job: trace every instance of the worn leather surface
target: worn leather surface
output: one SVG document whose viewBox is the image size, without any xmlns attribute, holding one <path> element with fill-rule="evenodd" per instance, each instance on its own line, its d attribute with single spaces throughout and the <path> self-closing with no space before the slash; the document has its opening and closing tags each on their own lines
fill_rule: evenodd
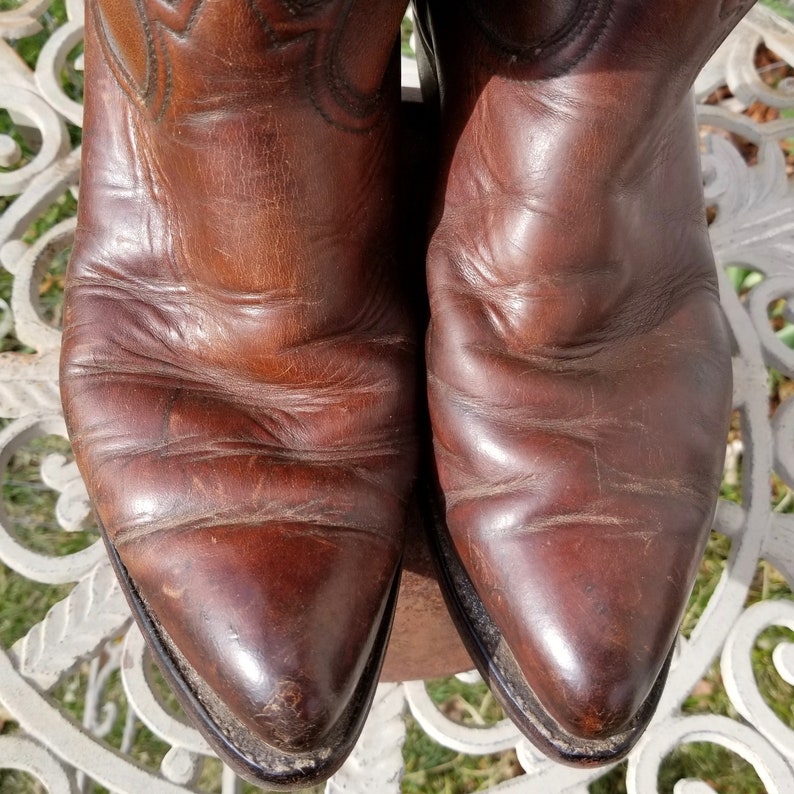
<svg viewBox="0 0 794 794">
<path fill-rule="evenodd" d="M 718 301 L 716 274 L 705 223 L 697 138 L 690 87 L 699 68 L 752 3 L 676 0 L 592 0 L 526 3 L 468 1 L 421 4 L 440 87 L 442 164 L 427 264 L 431 320 L 427 337 L 428 393 L 438 479 L 449 537 L 486 610 L 518 660 L 521 672 L 548 714 L 564 732 L 584 740 L 605 739 L 625 729 L 648 696 L 668 656 L 697 571 L 718 493 L 731 401 L 731 345 Z"/>
<path fill-rule="evenodd" d="M 399 91 L 393 43 L 404 8 L 400 1 L 304 3 L 270 0 L 92 0 L 87 7 L 85 133 L 77 238 L 67 278 L 61 386 L 74 452 L 101 521 L 145 607 L 200 677 L 256 738 L 290 753 L 318 749 L 345 709 L 375 646 L 402 555 L 405 518 L 416 469 L 416 333 L 405 304 L 395 256 L 396 124 Z"/>
</svg>

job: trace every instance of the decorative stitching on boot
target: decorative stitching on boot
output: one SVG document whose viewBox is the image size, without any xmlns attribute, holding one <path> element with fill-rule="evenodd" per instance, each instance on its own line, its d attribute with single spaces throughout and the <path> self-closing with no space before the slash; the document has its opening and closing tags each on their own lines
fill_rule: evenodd
<svg viewBox="0 0 794 794">
<path fill-rule="evenodd" d="M 317 9 L 315 8 L 334 1 L 332 0 L 282 0 L 290 12 L 297 16 L 306 12 L 311 12 Z"/>
<path fill-rule="evenodd" d="M 732 25 L 737 23 L 741 17 L 745 15 L 756 0 L 724 0 L 719 12 L 719 19 L 723 22 L 728 22 Z"/>
<path fill-rule="evenodd" d="M 146 49 L 146 75 L 142 86 L 137 84 L 123 58 L 111 42 L 111 38 L 97 2 L 92 3 L 91 10 L 100 47 L 120 87 L 135 101 L 154 115 L 156 122 L 161 120 L 167 108 L 172 89 L 172 67 L 167 55 L 162 35 L 165 30 L 183 40 L 189 35 L 206 0 L 184 0 L 180 3 L 169 3 L 165 5 L 158 0 L 133 0 L 143 32 Z"/>
<path fill-rule="evenodd" d="M 359 91 L 342 73 L 339 43 L 351 13 L 354 1 L 334 2 L 326 0 L 247 0 L 275 47 L 283 47 L 301 39 L 307 42 L 304 82 L 310 99 L 317 112 L 332 126 L 351 132 L 367 132 L 382 119 L 383 84 L 389 75 L 388 67 L 377 89 L 369 93 Z"/>
<path fill-rule="evenodd" d="M 466 5 L 482 38 L 508 63 L 519 65 L 542 64 L 549 67 L 544 76 L 553 77 L 569 71 L 590 54 L 597 45 L 613 13 L 613 0 L 580 0 L 565 22 L 552 33 L 536 40 L 525 43 L 510 40 L 490 24 L 474 0 L 466 0 Z M 581 40 L 586 34 L 589 38 L 582 48 L 560 63 L 554 63 L 554 56 Z"/>
<path fill-rule="evenodd" d="M 248 6 L 275 48 L 283 48 L 295 44 L 305 48 L 305 59 L 302 67 L 307 95 L 318 113 L 333 127 L 354 132 L 366 132 L 378 124 L 382 117 L 383 83 L 391 74 L 391 66 L 387 67 L 377 88 L 369 92 L 359 90 L 343 73 L 341 40 L 352 11 L 354 0 L 246 0 Z M 170 34 L 184 41 L 188 38 L 207 0 L 133 0 L 145 47 L 145 76 L 137 81 L 109 28 L 97 2 L 92 3 L 91 10 L 101 50 L 118 84 L 136 103 L 151 114 L 155 121 L 161 121 L 168 107 L 173 88 L 173 72 L 165 36 Z"/>
</svg>

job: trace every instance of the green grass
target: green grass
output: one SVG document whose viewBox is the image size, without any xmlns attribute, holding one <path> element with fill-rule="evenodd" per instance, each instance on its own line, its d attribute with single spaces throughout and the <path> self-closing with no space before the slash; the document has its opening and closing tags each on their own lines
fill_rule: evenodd
<svg viewBox="0 0 794 794">
<path fill-rule="evenodd" d="M 40 466 L 46 455 L 55 453 L 71 455 L 68 442 L 61 438 L 48 436 L 34 440 L 17 451 L 3 473 L 2 488 L 3 505 L 8 517 L 8 527 L 20 543 L 31 550 L 48 555 L 65 555 L 82 549 L 98 538 L 97 530 L 89 525 L 81 532 L 65 533 L 55 520 L 55 504 L 58 494 L 41 483 Z M 0 565 L 0 641 L 6 648 L 22 636 L 43 617 L 51 606 L 66 595 L 70 589 L 69 585 L 55 586 L 35 585 Z"/>
<path fill-rule="evenodd" d="M 405 770 L 402 785 L 403 794 L 464 794 L 488 788 L 518 775 L 522 771 L 513 751 L 496 755 L 470 756 L 460 754 L 442 747 L 427 737 L 410 715 L 407 719 L 407 736 L 404 750 Z"/>
<path fill-rule="evenodd" d="M 413 23 L 410 19 L 406 18 L 402 22 L 400 34 L 401 54 L 411 58 L 415 57 L 409 43 L 413 30 Z"/>
<path fill-rule="evenodd" d="M 774 11 L 783 18 L 789 20 L 794 21 L 794 4 L 788 0 L 761 0 L 761 4 L 765 5 Z"/>
</svg>

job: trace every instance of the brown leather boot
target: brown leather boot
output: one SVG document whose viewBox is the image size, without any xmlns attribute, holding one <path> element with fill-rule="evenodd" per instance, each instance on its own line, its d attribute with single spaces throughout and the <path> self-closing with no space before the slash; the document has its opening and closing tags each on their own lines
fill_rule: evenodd
<svg viewBox="0 0 794 794">
<path fill-rule="evenodd" d="M 431 321 L 427 339 L 429 398 L 442 511 L 448 529 L 438 535 L 446 592 L 474 656 L 502 703 L 527 736 L 550 756 L 569 763 L 592 764 L 616 760 L 629 750 L 652 715 L 664 681 L 668 660 L 708 535 L 720 479 L 731 400 L 730 342 L 718 300 L 716 275 L 706 227 L 691 86 L 698 70 L 752 2 L 669 0 L 471 0 L 455 4 L 431 1 L 423 30 L 439 82 L 443 151 L 438 206 L 427 260 Z"/>
<path fill-rule="evenodd" d="M 398 584 L 407 498 L 415 472 L 414 403 L 415 339 L 394 278 L 395 121 L 400 89 L 394 45 L 404 7 L 402 0 L 304 2 L 281 0 L 94 0 L 87 5 L 85 142 L 78 235 L 68 276 L 61 382 L 65 411 L 76 456 L 96 508 L 114 565 L 146 637 L 184 707 L 223 759 L 244 776 L 268 787 L 305 786 L 332 774 L 355 743 L 377 681 Z"/>
</svg>

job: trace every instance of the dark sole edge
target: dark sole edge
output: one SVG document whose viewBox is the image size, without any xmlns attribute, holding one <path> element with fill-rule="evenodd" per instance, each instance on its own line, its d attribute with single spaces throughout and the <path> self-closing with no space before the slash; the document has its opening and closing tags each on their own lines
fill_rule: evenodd
<svg viewBox="0 0 794 794">
<path fill-rule="evenodd" d="M 428 495 L 429 513 L 433 520 L 430 532 L 443 593 L 449 610 L 464 643 L 480 673 L 509 717 L 529 741 L 551 759 L 564 764 L 577 767 L 602 766 L 620 761 L 627 755 L 645 730 L 657 707 L 664 688 L 673 653 L 671 649 L 650 692 L 627 729 L 605 739 L 584 739 L 571 734 L 549 715 L 527 682 L 502 634 L 486 610 L 452 545 L 436 494 Z"/>
<path fill-rule="evenodd" d="M 157 665 L 188 717 L 224 763 L 243 779 L 255 785 L 276 790 L 294 790 L 318 785 L 330 778 L 343 764 L 358 740 L 374 697 L 394 615 L 400 580 L 400 565 L 398 567 L 373 650 L 351 700 L 323 746 L 312 752 L 291 754 L 277 749 L 251 736 L 250 730 L 227 711 L 220 716 L 211 714 L 209 702 L 219 713 L 224 707 L 205 683 L 206 691 L 200 694 L 195 688 L 204 682 L 177 650 L 165 631 L 150 614 L 100 521 L 101 532 L 110 560 L 130 608 Z M 246 737 L 257 758 L 242 751 L 226 733 L 231 729 Z M 228 725 L 225 732 L 220 724 L 221 720 Z"/>
</svg>

